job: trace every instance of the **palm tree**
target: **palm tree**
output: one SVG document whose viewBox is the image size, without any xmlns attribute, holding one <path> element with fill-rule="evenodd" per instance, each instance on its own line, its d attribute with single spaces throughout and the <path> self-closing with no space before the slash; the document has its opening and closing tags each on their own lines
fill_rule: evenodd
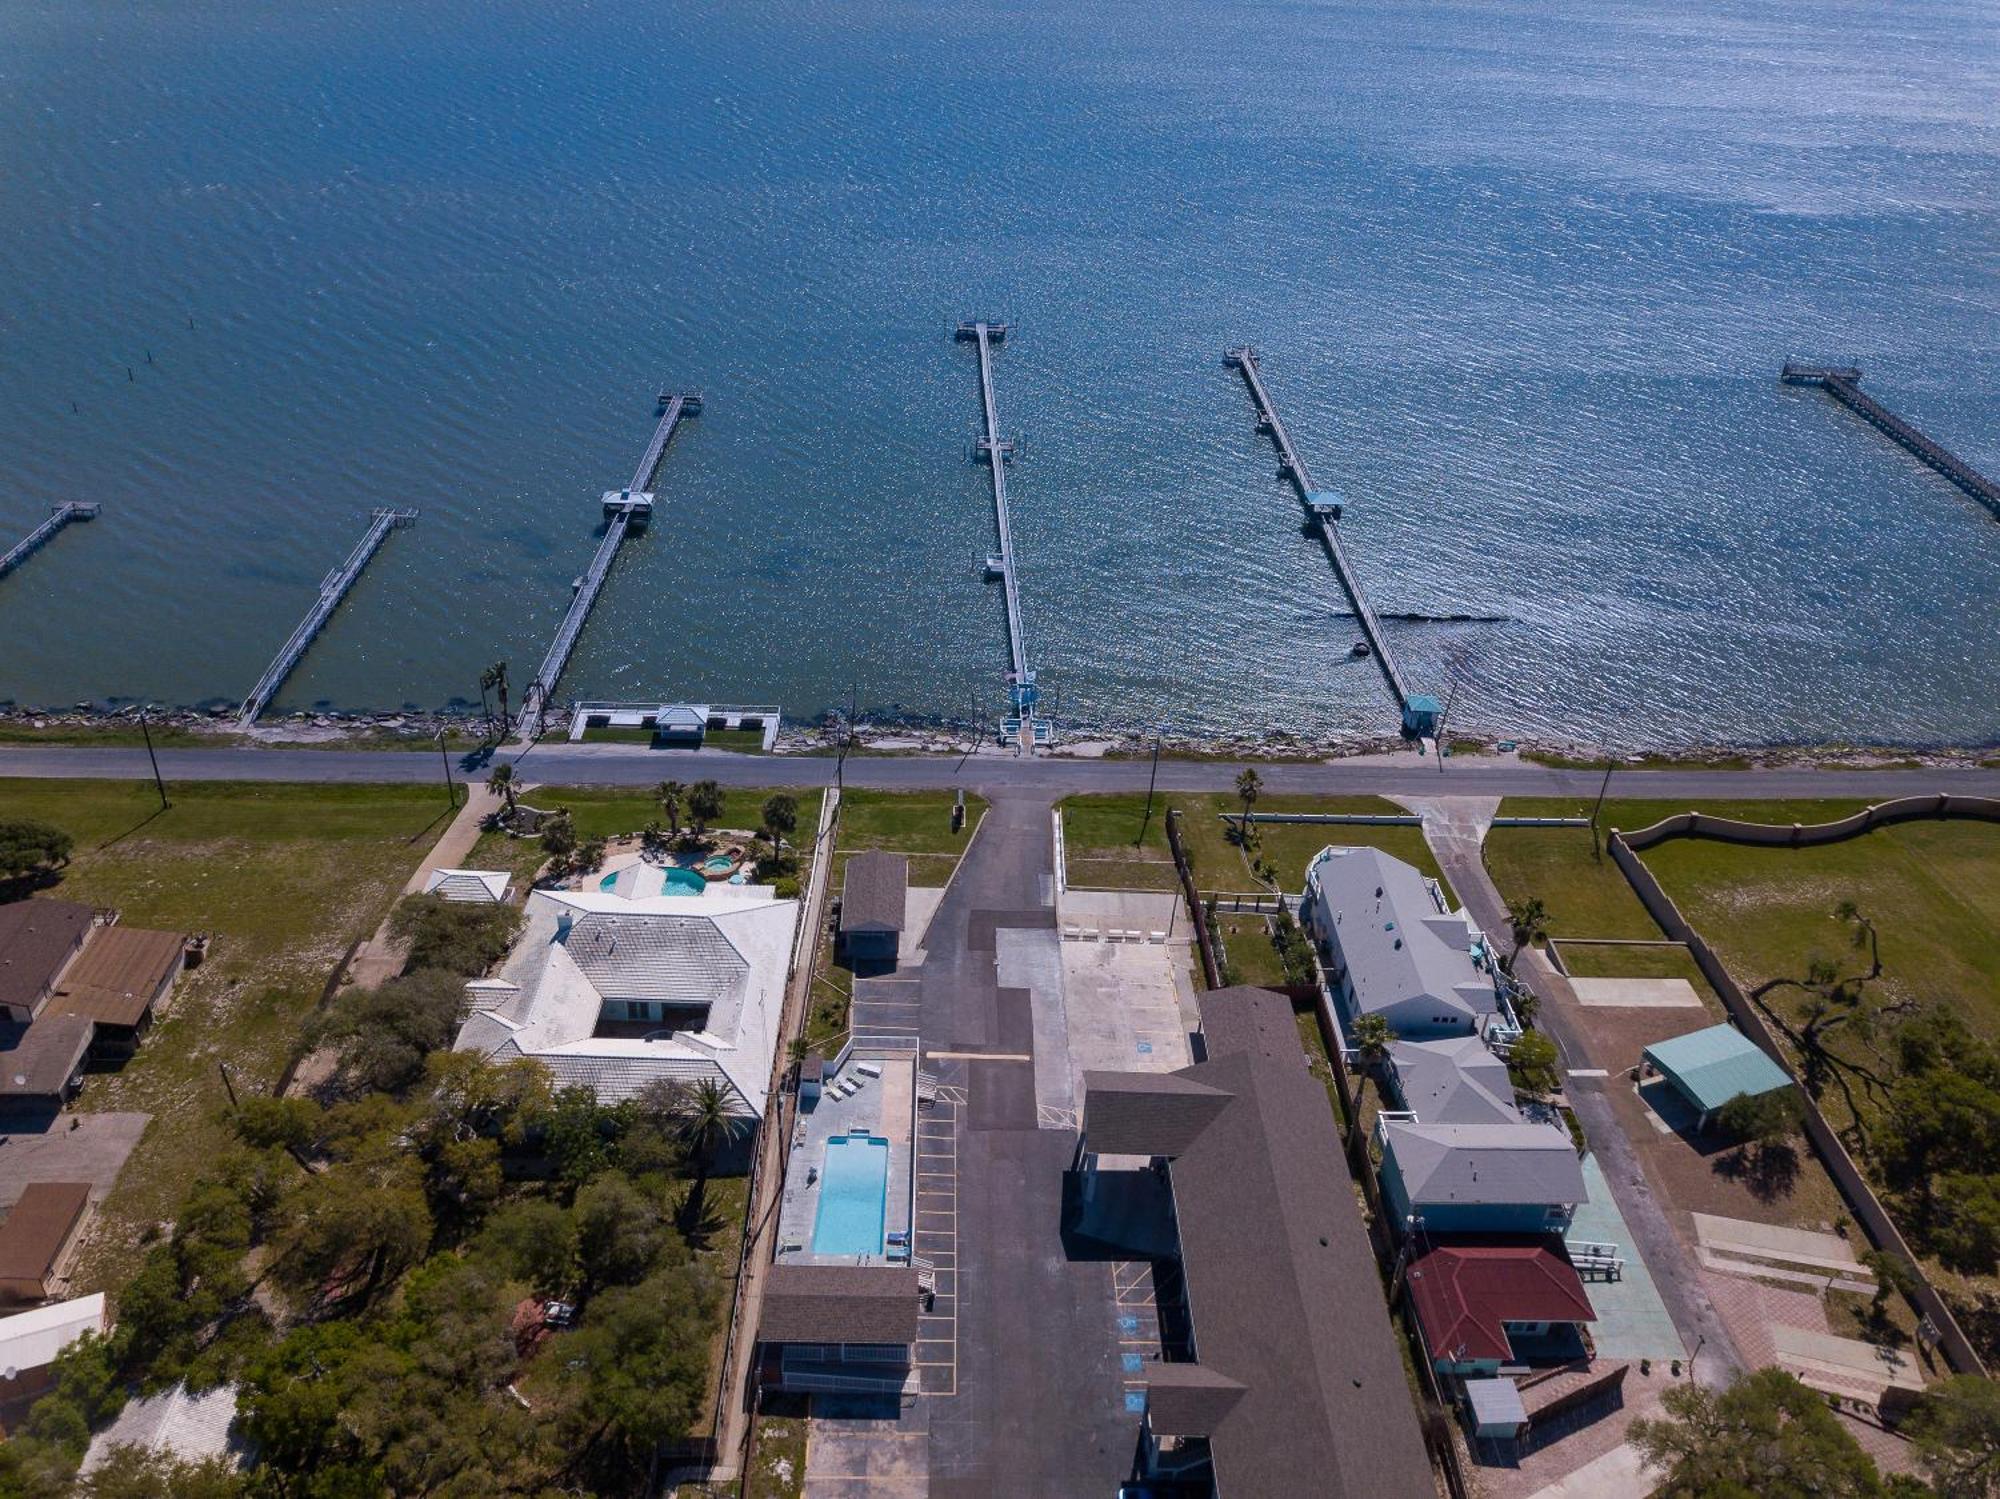
<svg viewBox="0 0 2000 1499">
<path fill-rule="evenodd" d="M 680 1088 L 676 1103 L 675 1114 L 680 1132 L 690 1143 L 694 1154 L 695 1184 L 692 1197 L 698 1200 L 703 1193 L 716 1149 L 737 1137 L 743 1129 L 743 1121 L 729 1109 L 730 1091 L 715 1078 L 704 1078 Z"/>
<path fill-rule="evenodd" d="M 481 670 L 479 677 L 479 687 L 482 697 L 482 713 L 486 721 L 490 733 L 492 726 L 492 714 L 490 701 L 488 695 L 490 688 L 495 684 L 491 667 Z"/>
<path fill-rule="evenodd" d="M 688 815 L 694 834 L 698 839 L 705 833 L 709 824 L 723 812 L 724 796 L 717 782 L 708 779 L 696 783 L 687 791 Z"/>
<path fill-rule="evenodd" d="M 762 810 L 762 822 L 763 828 L 772 845 L 774 857 L 782 854 L 783 838 L 797 829 L 798 809 L 796 799 L 789 794 L 779 793 L 766 800 Z"/>
<path fill-rule="evenodd" d="M 1527 896 L 1509 904 L 1508 909 L 1516 951 L 1547 935 L 1547 914 L 1544 902 L 1538 896 Z"/>
<path fill-rule="evenodd" d="M 682 809 L 686 790 L 677 780 L 664 780 L 655 787 L 655 795 L 667 820 L 670 839 L 679 836 Z"/>
<path fill-rule="evenodd" d="M 516 807 L 515 767 L 511 762 L 504 762 L 494 766 L 487 779 L 486 786 L 489 792 L 504 797 L 508 814 L 512 814 Z"/>
<path fill-rule="evenodd" d="M 1250 815 L 1255 802 L 1261 794 L 1262 786 L 1261 778 L 1254 768 L 1247 768 L 1235 779 L 1235 791 L 1243 806 L 1243 820 L 1239 828 L 1239 841 L 1246 844 L 1250 841 L 1251 835 Z"/>
<path fill-rule="evenodd" d="M 1367 1083 L 1387 1057 L 1393 1034 L 1386 1017 L 1379 1014 L 1365 1014 L 1358 1018 L 1351 1033 L 1353 1045 L 1360 1058 L 1361 1073 L 1355 1101 L 1358 1115 Z"/>
</svg>

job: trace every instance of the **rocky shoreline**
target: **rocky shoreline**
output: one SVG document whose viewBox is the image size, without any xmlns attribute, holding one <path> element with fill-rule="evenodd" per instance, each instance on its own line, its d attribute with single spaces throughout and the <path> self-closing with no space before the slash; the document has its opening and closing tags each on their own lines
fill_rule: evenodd
<svg viewBox="0 0 2000 1499">
<path fill-rule="evenodd" d="M 480 712 L 321 712 L 268 715 L 251 729 L 237 729 L 233 708 L 212 709 L 153 709 L 147 719 L 156 738 L 183 745 L 190 736 L 222 745 L 429 748 L 443 732 L 458 742 L 483 733 L 486 720 Z M 1820 766 L 1847 768 L 1992 766 L 2000 755 L 2000 741 L 1983 745 L 1714 744 L 1618 752 L 1615 763 L 1622 767 L 1789 768 Z M 1170 734 L 1159 740 L 1162 755 L 1171 758 L 1316 762 L 1409 752 L 1405 740 L 1383 736 L 1322 739 L 1281 733 L 1255 737 Z M 0 706 L 0 734 L 15 742 L 87 742 L 138 728 L 138 705 L 113 709 L 82 705 L 55 711 Z M 932 720 L 863 718 L 853 729 L 853 751 L 871 754 L 953 755 L 969 749 L 970 727 Z M 1592 767 L 1604 764 L 1602 747 L 1574 741 L 1542 741 L 1467 735 L 1451 738 L 1451 754 Z M 1080 727 L 1066 732 L 1049 754 L 1059 758 L 1141 758 L 1153 753 L 1152 735 L 1112 728 Z M 784 724 L 774 754 L 833 754 L 845 735 L 838 719 Z M 549 714 L 547 740 L 567 734 L 568 714 L 559 710 Z"/>
</svg>

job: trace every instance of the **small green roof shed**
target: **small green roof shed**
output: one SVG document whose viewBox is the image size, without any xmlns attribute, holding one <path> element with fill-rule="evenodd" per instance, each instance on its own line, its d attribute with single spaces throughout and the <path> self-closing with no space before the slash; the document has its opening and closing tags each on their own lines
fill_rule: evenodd
<svg viewBox="0 0 2000 1499">
<path fill-rule="evenodd" d="M 1682 1094 L 1700 1115 L 1704 1129 L 1723 1105 L 1739 1095 L 1761 1096 L 1793 1085 L 1786 1071 L 1743 1033 L 1726 1023 L 1656 1043 L 1643 1049 L 1642 1056 Z"/>
</svg>

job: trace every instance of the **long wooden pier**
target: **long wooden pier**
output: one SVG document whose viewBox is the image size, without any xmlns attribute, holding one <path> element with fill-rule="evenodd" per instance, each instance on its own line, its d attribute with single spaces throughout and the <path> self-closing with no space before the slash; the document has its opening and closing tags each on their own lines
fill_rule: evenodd
<svg viewBox="0 0 2000 1499">
<path fill-rule="evenodd" d="M 53 507 L 48 517 L 0 557 L 0 577 L 6 576 L 72 521 L 93 519 L 100 513 L 100 505 L 94 502 L 64 502 Z"/>
<path fill-rule="evenodd" d="M 1017 738 L 1026 747 L 1050 741 L 1050 725 L 1034 713 L 1040 696 L 1029 660 L 1020 605 L 1005 470 L 1013 455 L 1013 443 L 1000 438 L 991 362 L 991 347 L 1005 339 L 1006 324 L 977 320 L 960 324 L 954 333 L 957 340 L 977 343 L 985 429 L 976 451 L 988 464 L 991 478 L 999 552 L 988 557 L 985 570 L 987 578 L 1002 583 L 1007 621 L 1010 666 L 1008 677 L 1010 717 L 1003 737 Z"/>
<path fill-rule="evenodd" d="M 1246 346 L 1227 351 L 1224 364 L 1239 371 L 1258 409 L 1259 430 L 1270 435 L 1281 455 L 1283 474 L 1290 479 L 1352 606 L 1369 648 L 1395 698 L 1405 732 L 1420 737 L 1434 733 L 1440 713 L 1435 697 L 1413 693 L 1346 553 L 1338 528 L 1342 506 L 1336 494 L 1318 488 L 1293 444 L 1263 382 L 1255 350 Z"/>
<path fill-rule="evenodd" d="M 371 525 L 362 539 L 341 565 L 329 573 L 322 583 L 315 603 L 281 648 L 242 705 L 237 727 L 248 728 L 256 721 L 391 531 L 415 522 L 419 513 L 411 509 L 377 508 L 372 513 Z"/>
<path fill-rule="evenodd" d="M 683 418 L 701 413 L 702 397 L 691 393 L 673 394 L 662 392 L 659 399 L 661 413 L 650 441 L 627 488 L 603 492 L 602 501 L 605 529 L 587 570 L 575 581 L 573 598 L 541 664 L 523 695 L 521 721 L 526 737 L 539 737 L 547 706 L 624 539 L 632 531 L 647 528 L 655 500 L 651 487 L 671 438 Z"/>
<path fill-rule="evenodd" d="M 1812 366 L 1788 361 L 1781 370 L 1781 380 L 1786 384 L 1818 386 L 1983 505 L 2000 519 L 2000 486 L 1859 389 L 1862 371 L 1855 367 Z"/>
</svg>

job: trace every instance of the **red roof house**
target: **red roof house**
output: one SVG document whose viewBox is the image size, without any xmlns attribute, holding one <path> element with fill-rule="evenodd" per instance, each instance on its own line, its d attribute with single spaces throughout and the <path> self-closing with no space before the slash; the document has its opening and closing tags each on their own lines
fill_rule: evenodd
<svg viewBox="0 0 2000 1499">
<path fill-rule="evenodd" d="M 1581 1325 L 1596 1319 L 1579 1275 L 1554 1236 L 1481 1239 L 1438 1244 L 1414 1259 L 1408 1270 L 1408 1291 L 1428 1351 L 1440 1371 L 1465 1375 L 1490 1374 L 1503 1365 L 1574 1357 L 1582 1352 Z"/>
</svg>

